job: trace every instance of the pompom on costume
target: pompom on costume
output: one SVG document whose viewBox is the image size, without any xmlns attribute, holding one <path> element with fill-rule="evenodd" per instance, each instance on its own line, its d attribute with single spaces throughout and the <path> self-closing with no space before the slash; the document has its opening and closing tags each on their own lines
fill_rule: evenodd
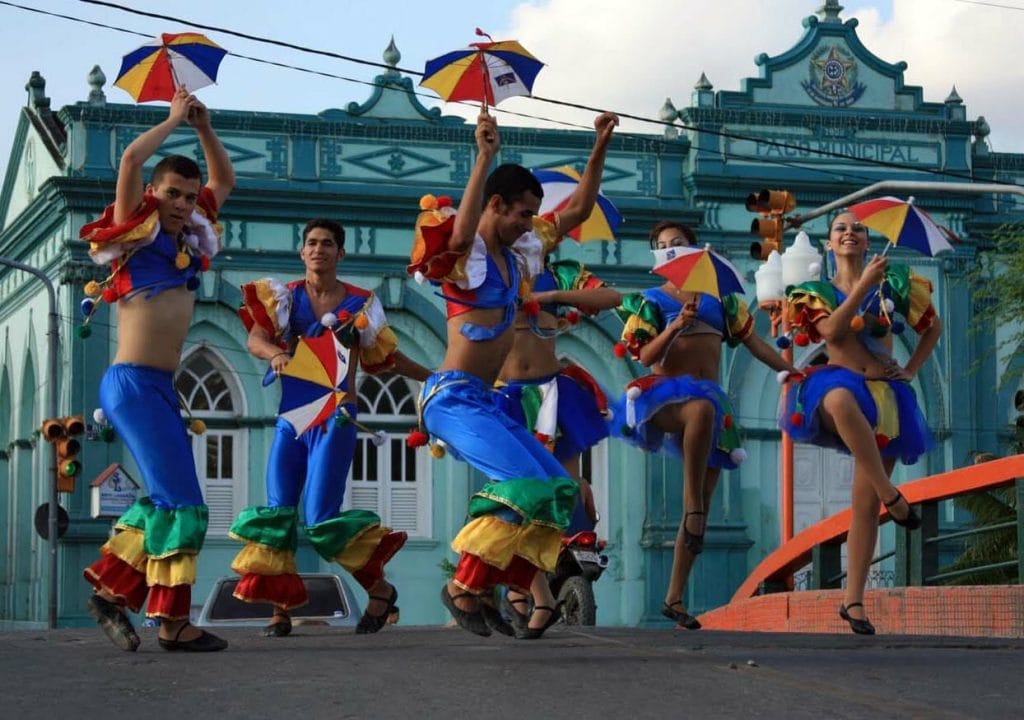
<svg viewBox="0 0 1024 720">
<path fill-rule="evenodd" d="M 699 400 L 709 401 L 714 409 L 712 447 L 708 463 L 711 468 L 734 469 L 747 457 L 741 447 L 740 434 L 727 393 L 716 382 L 687 376 L 648 375 L 629 383 L 624 394 L 615 405 L 611 433 L 627 442 L 650 452 L 664 452 L 679 457 L 681 439 L 678 433 L 665 433 L 656 427 L 651 418 L 664 406 Z M 625 296 L 617 311 L 625 323 L 619 346 L 637 361 L 642 348 L 664 330 L 683 309 L 683 304 L 660 288 L 655 288 Z M 753 322 L 744 299 L 730 294 L 720 301 L 711 295 L 701 293 L 693 325 L 681 334 L 693 331 L 718 335 L 732 346 L 738 345 L 753 332 Z"/>
<path fill-rule="evenodd" d="M 189 618 L 192 586 L 196 578 L 196 559 L 205 538 L 209 514 L 201 492 L 171 372 L 145 366 L 121 363 L 109 367 L 100 384 L 100 408 L 138 464 L 149 495 L 138 500 L 115 524 L 116 533 L 101 549 L 102 558 L 85 569 L 84 576 L 96 589 L 108 592 L 134 612 L 140 612 L 148 594 L 147 616 L 174 621 Z M 208 188 L 203 187 L 189 225 L 176 239 L 160 228 L 156 198 L 146 195 L 138 211 L 125 223 L 113 225 L 113 206 L 108 207 L 100 219 L 83 227 L 81 237 L 92 242 L 90 254 L 98 264 L 112 263 L 112 274 L 102 283 L 88 289 L 109 302 L 128 300 L 145 291 L 147 299 L 163 291 L 183 285 L 193 289 L 199 285 L 197 277 L 220 247 L 220 230 L 216 223 L 216 201 Z"/>
<path fill-rule="evenodd" d="M 332 416 L 297 435 L 296 428 L 284 417 L 279 415 L 267 467 L 268 505 L 244 509 L 230 528 L 230 536 L 246 544 L 232 563 L 232 569 L 242 576 L 233 594 L 242 601 L 273 604 L 287 610 L 307 603 L 307 593 L 294 565 L 299 521 L 307 538 L 321 557 L 344 567 L 361 586 L 369 590 L 383 577 L 384 566 L 406 542 L 406 534 L 382 526 L 380 516 L 365 510 L 339 511 L 344 499 L 348 474 L 357 443 L 356 402 L 343 397 L 349 393 L 347 372 L 338 392 L 343 396 Z M 346 350 L 356 349 L 364 371 L 374 373 L 391 369 L 398 342 L 374 293 L 343 282 L 347 295 L 332 313 L 316 318 L 302 279 L 286 285 L 267 277 L 242 286 L 243 304 L 238 312 L 247 330 L 258 324 L 273 341 L 286 348 L 291 340 L 334 332 Z M 303 516 L 298 516 L 301 499 Z"/>
<path fill-rule="evenodd" d="M 453 581 L 468 592 L 482 592 L 499 583 L 527 589 L 538 570 L 553 571 L 564 530 L 569 526 L 579 490 L 550 452 L 521 424 L 509 417 L 503 409 L 504 398 L 477 376 L 452 369 L 431 375 L 425 382 L 419 400 L 420 425 L 456 459 L 464 460 L 485 474 L 491 480 L 469 500 L 469 522 L 452 541 L 452 549 L 461 554 Z M 512 249 L 502 249 L 510 278 L 507 285 L 479 235 L 463 254 L 447 249 L 455 218 L 450 208 L 434 206 L 429 197 L 423 202 L 408 272 L 440 286 L 449 319 L 476 308 L 503 308 L 503 318 L 493 327 L 464 323 L 459 332 L 475 343 L 495 339 L 510 329 L 518 306 L 529 285 L 529 279 L 541 270 L 546 237 L 554 243 L 555 228 L 550 221 L 534 217 L 534 231 L 517 240 Z"/>
<path fill-rule="evenodd" d="M 849 450 L 840 438 L 822 428 L 818 410 L 826 395 L 837 388 L 843 388 L 851 393 L 862 413 L 874 430 L 881 457 L 898 459 L 905 464 L 912 464 L 935 444 L 910 383 L 897 380 L 869 380 L 859 373 L 840 366 L 826 365 L 809 369 L 802 380 L 790 389 L 778 424 L 796 441 L 834 448 L 849 455 Z M 889 357 L 879 339 L 901 327 L 891 316 L 896 312 L 920 335 L 930 327 L 936 316 L 931 300 L 931 282 L 914 274 L 904 265 L 890 265 L 887 269 L 881 292 L 869 296 L 861 305 L 862 312 L 851 326 L 863 346 L 878 357 Z M 789 288 L 788 320 L 814 342 L 822 339 L 815 326 L 817 321 L 832 314 L 846 298 L 831 283 L 814 281 Z"/>
</svg>

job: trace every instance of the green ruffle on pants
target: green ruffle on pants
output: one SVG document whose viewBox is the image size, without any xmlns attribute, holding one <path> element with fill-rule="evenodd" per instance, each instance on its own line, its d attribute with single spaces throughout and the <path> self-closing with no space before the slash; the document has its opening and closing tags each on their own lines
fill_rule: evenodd
<svg viewBox="0 0 1024 720">
<path fill-rule="evenodd" d="M 117 520 L 116 527 L 120 529 L 133 528 L 144 532 L 144 551 L 150 559 L 158 559 L 184 553 L 197 554 L 202 548 L 208 524 L 208 509 L 206 505 L 180 507 L 172 510 L 163 510 L 154 505 L 150 497 L 142 497 Z"/>
<path fill-rule="evenodd" d="M 307 537 L 318 553 L 325 559 L 329 561 L 336 560 L 351 543 L 355 539 L 369 529 L 380 525 L 381 520 L 378 515 L 369 511 L 359 509 L 342 512 L 339 516 L 311 526 L 306 526 L 304 530 Z"/>
<path fill-rule="evenodd" d="M 505 509 L 511 509 L 521 516 L 523 525 L 532 523 L 564 530 L 568 527 L 577 501 L 578 487 L 575 481 L 567 477 L 559 477 L 545 480 L 530 478 L 488 483 L 470 499 L 468 513 L 474 518 L 496 513 Z"/>
<path fill-rule="evenodd" d="M 235 520 L 229 531 L 229 535 L 238 540 L 257 544 L 284 551 L 295 552 L 297 548 L 297 509 L 293 507 L 272 507 L 258 506 L 244 509 Z"/>
</svg>

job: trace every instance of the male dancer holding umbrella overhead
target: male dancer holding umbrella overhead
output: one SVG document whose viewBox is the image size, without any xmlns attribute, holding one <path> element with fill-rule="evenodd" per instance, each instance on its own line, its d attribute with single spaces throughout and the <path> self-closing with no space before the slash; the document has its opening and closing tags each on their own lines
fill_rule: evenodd
<svg viewBox="0 0 1024 720">
<path fill-rule="evenodd" d="M 100 406 L 136 460 L 149 493 L 117 520 L 118 533 L 101 548 L 102 558 L 85 569 L 85 577 L 96 589 L 86 606 L 115 645 L 126 651 L 136 651 L 140 641 L 123 609 L 139 610 L 149 595 L 147 615 L 160 619 L 159 644 L 170 651 L 217 651 L 228 647 L 226 641 L 190 625 L 191 587 L 195 583 L 196 559 L 205 538 L 208 516 L 195 469 L 191 445 L 183 425 L 173 379 L 191 321 L 199 273 L 209 267 L 209 259 L 220 250 L 220 231 L 215 214 L 233 189 L 235 177 L 228 155 L 214 132 L 205 106 L 181 87 L 172 99 L 168 118 L 139 136 L 125 150 L 121 158 L 114 202 L 98 220 L 83 227 L 80 236 L 91 243 L 90 254 L 97 263 L 112 262 L 112 273 L 103 283 L 86 285 L 87 294 L 100 294 L 106 302 L 117 303 L 117 352 L 100 385 Z M 143 185 L 143 165 L 184 121 L 196 130 L 209 173 L 208 183 L 202 187 L 199 167 L 191 159 L 176 155 L 165 157 L 154 168 L 149 185 Z"/>
<path fill-rule="evenodd" d="M 492 625 L 507 633 L 511 630 L 485 598 L 497 583 L 527 591 L 537 573 L 553 570 L 561 540 L 577 501 L 577 486 L 553 456 L 527 429 L 506 415 L 493 385 L 515 339 L 514 318 L 519 303 L 529 292 L 529 279 L 539 271 L 544 247 L 589 216 L 595 201 L 605 156 L 618 117 L 607 113 L 595 119 L 597 136 L 587 167 L 571 202 L 552 223 L 537 217 L 543 191 L 532 172 L 516 164 L 499 165 L 488 177 L 486 172 L 500 145 L 496 123 L 488 113 L 480 113 L 475 134 L 478 153 L 457 214 L 434 199 L 425 197 L 409 271 L 441 285 L 441 293 L 447 302 L 449 344 L 441 367 L 425 382 L 420 399 L 420 411 L 425 430 L 492 480 L 470 499 L 468 523 L 451 544 L 461 555 L 453 580 L 442 588 L 442 602 L 462 628 L 480 635 L 490 635 Z M 538 638 L 558 617 L 550 592 L 535 609 L 523 638 Z"/>
<path fill-rule="evenodd" d="M 274 373 L 286 372 L 301 339 L 334 333 L 342 349 L 331 343 L 330 354 L 337 352 L 348 366 L 339 389 L 346 395 L 330 417 L 308 428 L 296 428 L 283 414 L 279 417 L 267 465 L 267 506 L 245 508 L 230 529 L 231 536 L 246 543 L 231 566 L 242 576 L 234 595 L 243 601 L 273 603 L 275 612 L 264 634 L 284 637 L 291 631 L 290 610 L 307 602 L 306 589 L 295 567 L 299 499 L 303 499 L 303 532 L 323 559 L 340 563 L 370 595 L 366 610 L 357 626 L 356 633 L 376 633 L 386 624 L 388 615 L 396 611 L 397 590 L 384 578 L 384 566 L 405 543 L 406 534 L 382 526 L 380 517 L 367 510 L 340 511 L 357 440 L 355 389 L 356 362 L 348 362 L 349 352 L 357 352 L 363 370 L 372 373 L 393 371 L 416 380 L 425 380 L 429 372 L 397 351 L 397 339 L 387 323 L 382 305 L 373 293 L 337 279 L 337 267 L 344 255 L 344 229 L 335 221 L 314 218 L 305 226 L 300 256 L 306 268 L 305 278 L 285 285 L 269 277 L 244 285 L 241 317 L 249 332 L 248 347 L 252 355 L 268 361 Z"/>
</svg>

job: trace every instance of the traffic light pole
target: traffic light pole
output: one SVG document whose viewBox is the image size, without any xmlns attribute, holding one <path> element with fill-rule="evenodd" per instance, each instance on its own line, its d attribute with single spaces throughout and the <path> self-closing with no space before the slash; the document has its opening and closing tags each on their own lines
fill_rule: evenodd
<svg viewBox="0 0 1024 720">
<path fill-rule="evenodd" d="M 846 207 L 851 203 L 864 197 L 884 192 L 901 191 L 943 194 L 1011 194 L 1024 196 L 1024 187 L 1015 185 L 974 183 L 955 183 L 920 181 L 881 181 L 812 210 L 807 213 L 786 218 L 787 226 L 798 227 L 803 223 L 832 211 Z"/>
<path fill-rule="evenodd" d="M 35 276 L 46 286 L 49 306 L 47 338 L 48 336 L 48 361 L 49 389 L 47 395 L 47 418 L 57 418 L 58 410 L 57 390 L 58 378 L 57 356 L 59 349 L 59 335 L 56 292 L 52 282 L 43 272 L 33 267 L 6 257 L 0 256 L 0 264 L 24 271 Z M 57 626 L 58 609 L 57 598 L 58 566 L 57 560 L 58 538 L 58 497 L 56 473 L 57 459 L 57 447 L 52 444 L 52 465 L 55 471 L 49 475 L 48 531 L 49 563 L 48 627 L 54 630 Z"/>
</svg>

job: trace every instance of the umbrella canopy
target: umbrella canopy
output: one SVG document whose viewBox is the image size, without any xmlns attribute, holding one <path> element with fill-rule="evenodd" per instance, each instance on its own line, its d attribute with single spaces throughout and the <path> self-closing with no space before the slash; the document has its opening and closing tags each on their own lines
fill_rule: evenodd
<svg viewBox="0 0 1024 720">
<path fill-rule="evenodd" d="M 866 226 L 876 230 L 889 239 L 890 244 L 911 248 L 929 256 L 934 256 L 940 252 L 953 250 L 949 240 L 955 237 L 949 230 L 939 225 L 924 211 L 915 206 L 912 198 L 905 200 L 890 196 L 857 203 L 847 210 Z"/>
<path fill-rule="evenodd" d="M 480 102 L 484 105 L 494 105 L 511 96 L 530 96 L 534 81 L 543 64 L 514 40 L 475 43 L 466 49 L 454 51 L 427 61 L 421 85 L 436 91 L 444 101 L 472 100 Z"/>
<path fill-rule="evenodd" d="M 326 332 L 317 337 L 303 337 L 299 339 L 293 357 L 281 373 L 282 393 L 279 415 L 293 426 L 297 436 L 330 418 L 347 394 L 342 388 L 349 370 L 349 350 L 342 345 L 333 332 Z"/>
<path fill-rule="evenodd" d="M 666 278 L 681 290 L 710 294 L 720 299 L 730 294 L 743 294 L 744 290 L 739 271 L 724 257 L 714 252 L 707 245 L 702 248 L 694 247 L 673 247 L 655 250 L 657 262 L 653 272 Z"/>
<path fill-rule="evenodd" d="M 539 213 L 559 212 L 567 205 L 580 180 L 580 175 L 574 168 L 567 166 L 551 169 L 539 169 L 532 172 L 542 185 L 544 195 Z M 616 231 L 623 221 L 623 217 L 607 197 L 599 193 L 593 210 L 588 218 L 578 226 L 569 231 L 568 235 L 580 243 L 592 240 L 613 240 Z"/>
<path fill-rule="evenodd" d="M 171 101 L 179 86 L 187 88 L 190 92 L 215 82 L 219 65 L 226 51 L 201 34 L 191 33 L 164 34 L 123 57 L 121 69 L 114 84 L 127 92 L 138 102 L 157 100 Z"/>
</svg>

